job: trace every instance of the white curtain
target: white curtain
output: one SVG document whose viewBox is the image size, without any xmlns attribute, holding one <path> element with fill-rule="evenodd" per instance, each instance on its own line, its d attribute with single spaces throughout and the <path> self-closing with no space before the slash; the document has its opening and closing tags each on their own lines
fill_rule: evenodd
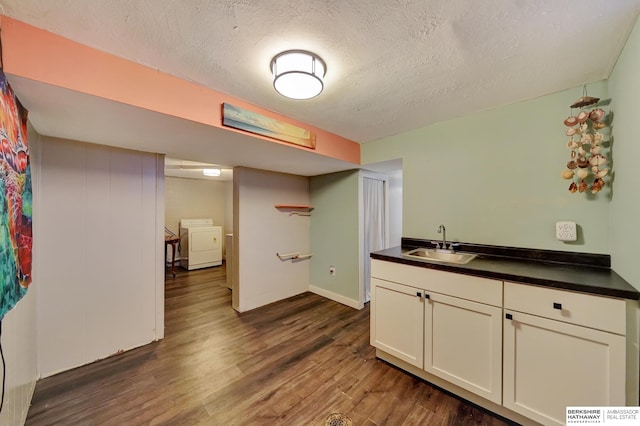
<svg viewBox="0 0 640 426">
<path fill-rule="evenodd" d="M 363 181 L 364 221 L 364 247 L 365 259 L 364 263 L 365 291 L 365 303 L 370 300 L 370 252 L 384 249 L 385 235 L 385 206 L 384 181 L 365 177 Z"/>
</svg>

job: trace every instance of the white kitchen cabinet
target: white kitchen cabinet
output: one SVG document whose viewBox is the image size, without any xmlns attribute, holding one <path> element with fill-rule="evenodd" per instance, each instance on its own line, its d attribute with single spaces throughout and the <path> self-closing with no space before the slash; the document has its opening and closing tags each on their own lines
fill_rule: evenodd
<svg viewBox="0 0 640 426">
<path fill-rule="evenodd" d="M 377 356 L 443 388 L 492 411 L 522 424 L 563 425 L 567 406 L 637 406 L 639 401 L 639 379 L 640 305 L 635 301 L 539 286 L 506 282 L 373 259 L 371 264 L 372 284 L 371 319 L 371 344 L 376 347 Z"/>
<path fill-rule="evenodd" d="M 423 292 L 419 289 L 377 279 L 371 278 L 372 294 L 370 310 L 371 314 L 371 345 L 380 349 L 412 365 L 422 368 L 423 362 L 424 309 L 422 300 Z"/>
<path fill-rule="evenodd" d="M 425 312 L 424 369 L 433 374 L 498 404 L 502 401 L 502 308 L 426 291 Z"/>
<path fill-rule="evenodd" d="M 502 282 L 493 280 L 373 260 L 372 267 L 371 344 L 379 349 L 445 380 L 496 403 L 501 404 L 502 386 L 501 374 L 502 358 Z"/>
<path fill-rule="evenodd" d="M 625 321 L 625 301 L 617 299 L 511 283 L 505 283 L 503 406 L 545 425 L 565 425 L 566 406 L 626 406 L 625 388 L 626 352 Z"/>
</svg>

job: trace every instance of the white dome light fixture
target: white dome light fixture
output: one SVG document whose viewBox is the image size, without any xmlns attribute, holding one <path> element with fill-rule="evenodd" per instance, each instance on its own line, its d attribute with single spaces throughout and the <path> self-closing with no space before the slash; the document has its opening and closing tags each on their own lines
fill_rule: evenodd
<svg viewBox="0 0 640 426">
<path fill-rule="evenodd" d="M 217 168 L 204 168 L 203 171 L 203 175 L 212 177 L 216 177 L 221 175 L 221 170 Z"/>
<path fill-rule="evenodd" d="M 271 70 L 274 78 L 273 83 L 275 90 L 282 95 L 289 98 L 300 100 L 313 98 L 321 93 L 323 89 L 323 80 L 326 69 L 326 64 L 320 57 L 310 52 L 301 50 L 290 50 L 278 54 L 271 60 Z"/>
</svg>

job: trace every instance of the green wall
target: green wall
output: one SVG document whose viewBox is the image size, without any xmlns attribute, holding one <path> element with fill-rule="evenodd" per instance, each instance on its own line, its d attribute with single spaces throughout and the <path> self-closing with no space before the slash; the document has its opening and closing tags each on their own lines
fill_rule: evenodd
<svg viewBox="0 0 640 426">
<path fill-rule="evenodd" d="M 362 148 L 362 164 L 401 158 L 403 162 L 403 236 L 436 239 L 440 237 L 436 232 L 439 224 L 446 224 L 448 239 L 487 244 L 598 253 L 609 253 L 610 247 L 609 210 L 610 186 L 596 195 L 567 192 L 569 182 L 560 178 L 560 174 L 569 158 L 563 121 L 571 112 L 569 105 L 582 95 L 582 86 L 572 89 L 497 109 L 481 112 L 364 144 Z M 579 241 L 571 244 L 555 240 L 555 221 L 574 220 L 579 226 Z M 589 95 L 608 99 L 607 81 L 602 81 L 588 85 Z"/>
<path fill-rule="evenodd" d="M 359 201 L 358 190 L 359 186 L 358 171 L 348 171 L 326 175 L 318 176 L 310 178 L 310 199 L 313 206 L 311 225 L 311 248 L 313 255 L 311 263 L 311 285 L 318 287 L 327 291 L 341 295 L 357 302 L 359 298 L 359 234 L 358 230 L 359 214 Z M 329 275 L 329 268 L 332 264 L 336 269 L 336 276 Z"/>
<path fill-rule="evenodd" d="M 640 22 L 638 20 L 608 81 L 612 100 L 613 124 L 612 130 L 614 143 L 612 149 L 615 184 L 611 206 L 612 258 L 612 268 L 640 291 L 640 269 L 634 264 L 638 262 L 636 245 L 640 238 L 640 178 L 636 173 L 637 161 L 640 157 L 639 123 L 640 113 Z"/>
</svg>

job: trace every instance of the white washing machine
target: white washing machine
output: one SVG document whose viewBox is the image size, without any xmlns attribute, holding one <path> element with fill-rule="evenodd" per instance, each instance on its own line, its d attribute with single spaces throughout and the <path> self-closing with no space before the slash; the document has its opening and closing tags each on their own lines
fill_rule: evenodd
<svg viewBox="0 0 640 426">
<path fill-rule="evenodd" d="M 181 266 L 186 269 L 190 270 L 220 265 L 222 264 L 222 230 L 220 226 L 213 226 L 213 219 L 182 219 L 180 222 L 180 248 Z"/>
</svg>

